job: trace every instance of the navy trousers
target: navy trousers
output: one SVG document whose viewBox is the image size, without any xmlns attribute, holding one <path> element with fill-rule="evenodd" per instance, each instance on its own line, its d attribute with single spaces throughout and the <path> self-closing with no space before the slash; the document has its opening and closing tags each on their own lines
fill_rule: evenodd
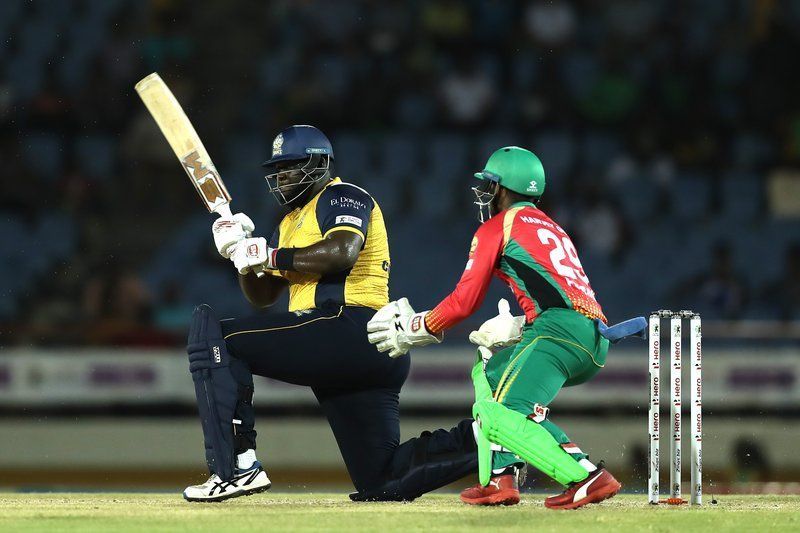
<svg viewBox="0 0 800 533">
<path fill-rule="evenodd" d="M 428 432 L 401 445 L 399 425 L 399 392 L 408 375 L 411 356 L 392 359 L 378 352 L 367 340 L 366 323 L 375 313 L 373 309 L 346 306 L 299 313 L 281 313 L 222 320 L 221 325 L 227 348 L 235 362 L 231 364 L 231 371 L 242 388 L 252 387 L 252 374 L 311 387 L 328 420 L 350 476 L 361 499 L 408 500 L 477 470 L 477 457 L 469 424 L 462 423 L 451 431 Z M 254 413 L 250 404 L 239 411 L 242 422 L 237 428 L 237 453 L 255 445 Z"/>
</svg>

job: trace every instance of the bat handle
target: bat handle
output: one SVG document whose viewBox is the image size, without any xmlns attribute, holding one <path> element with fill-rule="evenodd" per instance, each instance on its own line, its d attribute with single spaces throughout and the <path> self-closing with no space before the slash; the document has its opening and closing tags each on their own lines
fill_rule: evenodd
<svg viewBox="0 0 800 533">
<path fill-rule="evenodd" d="M 230 218 L 233 216 L 230 207 L 228 203 L 224 203 L 226 204 L 219 205 L 214 211 L 222 217 Z M 262 278 L 265 274 L 262 270 L 256 273 L 258 278 Z"/>
</svg>

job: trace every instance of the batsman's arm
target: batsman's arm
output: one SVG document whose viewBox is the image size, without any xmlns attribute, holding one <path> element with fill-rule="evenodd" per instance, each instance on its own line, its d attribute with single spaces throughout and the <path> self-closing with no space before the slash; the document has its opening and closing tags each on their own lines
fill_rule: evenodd
<svg viewBox="0 0 800 533">
<path fill-rule="evenodd" d="M 345 271 L 354 266 L 364 245 L 369 228 L 370 215 L 374 206 L 374 200 L 363 190 L 350 184 L 341 183 L 327 188 L 321 193 L 316 206 L 316 217 L 323 239 L 307 247 L 287 250 L 277 250 L 275 265 L 279 270 L 289 270 L 312 274 L 324 275 Z"/>
<path fill-rule="evenodd" d="M 307 247 L 297 248 L 279 249 L 276 256 L 276 267 L 281 270 L 294 271 L 312 274 L 329 274 L 344 271 L 354 266 L 357 260 L 363 244 L 363 238 L 358 234 L 348 231 L 335 231 L 330 233 L 322 240 Z"/>
<path fill-rule="evenodd" d="M 288 281 L 281 277 L 277 276 L 264 276 L 260 277 L 251 271 L 246 274 L 239 276 L 239 284 L 242 291 L 249 303 L 255 307 L 260 308 L 268 307 L 274 304 L 282 293 L 288 286 Z"/>
</svg>

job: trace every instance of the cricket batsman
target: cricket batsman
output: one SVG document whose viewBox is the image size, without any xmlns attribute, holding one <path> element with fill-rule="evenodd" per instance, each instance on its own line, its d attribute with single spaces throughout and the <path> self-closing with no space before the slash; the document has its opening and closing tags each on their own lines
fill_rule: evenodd
<svg viewBox="0 0 800 533">
<path fill-rule="evenodd" d="M 469 419 L 449 431 L 437 430 L 400 444 L 398 394 L 409 372 L 410 356 L 391 358 L 377 357 L 365 331 L 368 320 L 387 304 L 390 260 L 386 229 L 379 205 L 367 191 L 333 176 L 334 150 L 325 135 L 314 126 L 298 125 L 285 129 L 274 138 L 271 158 L 265 162 L 267 187 L 278 202 L 289 210 L 269 240 L 253 236 L 254 223 L 243 213 L 217 219 L 211 228 L 218 253 L 234 262 L 244 296 L 258 309 L 272 305 L 284 290 L 289 289 L 289 312 L 219 320 L 208 305 L 197 306 L 192 317 L 187 348 L 204 436 L 206 459 L 211 476 L 205 483 L 185 488 L 184 496 L 188 501 L 213 502 L 268 490 L 272 484 L 257 457 L 252 374 L 311 387 L 328 420 L 354 486 L 353 500 L 408 500 L 460 478 L 477 469 L 477 452 Z"/>
<path fill-rule="evenodd" d="M 405 298 L 391 303 L 368 324 L 369 340 L 392 358 L 403 356 L 412 347 L 442 342 L 443 332 L 472 314 L 481 305 L 493 274 L 509 285 L 525 317 L 512 317 L 506 301 L 500 301 L 500 313 L 469 336 L 481 348 L 472 374 L 476 395 L 473 411 L 481 483 L 461 492 L 461 500 L 472 505 L 516 504 L 519 500 L 517 472 L 527 462 L 566 487 L 562 494 L 546 498 L 545 505 L 553 509 L 570 509 L 611 498 L 622 486 L 601 464 L 597 465 L 549 419 L 549 406 L 562 387 L 579 385 L 591 379 L 605 364 L 609 341 L 639 333 L 645 319 L 637 319 L 609 328 L 573 243 L 563 229 L 536 206 L 546 187 L 543 165 L 533 152 L 513 145 L 494 151 L 482 171 L 475 174 L 481 183 L 474 188 L 482 224 L 474 235 L 464 273 L 453 292 L 431 311 L 416 313 Z"/>
</svg>

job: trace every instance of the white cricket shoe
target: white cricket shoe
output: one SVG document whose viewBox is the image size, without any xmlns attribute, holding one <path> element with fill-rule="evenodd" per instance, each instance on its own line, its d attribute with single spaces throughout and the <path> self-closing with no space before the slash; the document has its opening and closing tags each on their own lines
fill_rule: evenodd
<svg viewBox="0 0 800 533">
<path fill-rule="evenodd" d="M 237 470 L 232 480 L 226 482 L 215 474 L 211 475 L 207 481 L 201 485 L 189 486 L 184 490 L 183 495 L 186 500 L 192 502 L 217 502 L 236 497 L 250 495 L 268 490 L 271 486 L 271 482 L 266 473 L 259 462 L 255 462 L 248 470 Z"/>
</svg>

